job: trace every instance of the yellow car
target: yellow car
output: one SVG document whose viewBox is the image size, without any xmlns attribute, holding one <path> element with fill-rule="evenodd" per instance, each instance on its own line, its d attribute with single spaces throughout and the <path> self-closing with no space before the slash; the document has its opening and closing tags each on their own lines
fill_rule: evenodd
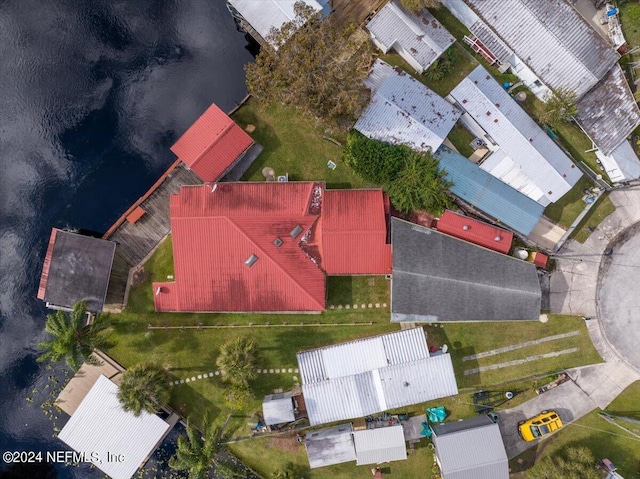
<svg viewBox="0 0 640 479">
<path fill-rule="evenodd" d="M 518 424 L 518 434 L 526 441 L 532 441 L 543 437 L 563 427 L 560 417 L 556 411 L 543 411 L 538 415 L 525 421 L 520 421 Z"/>
</svg>

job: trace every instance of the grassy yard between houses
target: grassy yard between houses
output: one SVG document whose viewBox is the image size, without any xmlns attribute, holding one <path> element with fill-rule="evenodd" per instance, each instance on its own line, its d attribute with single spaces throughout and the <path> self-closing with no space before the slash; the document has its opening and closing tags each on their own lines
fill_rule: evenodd
<svg viewBox="0 0 640 479">
<path fill-rule="evenodd" d="M 585 189 L 591 188 L 594 185 L 588 177 L 583 176 L 566 194 L 557 201 L 548 205 L 544 211 L 544 215 L 563 227 L 568 228 L 584 209 L 587 205 L 582 199 Z"/>
<path fill-rule="evenodd" d="M 589 448 L 597 461 L 607 457 L 618 467 L 618 473 L 627 478 L 635 477 L 640 470 L 640 458 L 638 454 L 640 447 L 640 438 L 606 421 L 599 416 L 600 409 L 588 414 L 519 456 L 509 461 L 513 472 L 518 472 L 528 468 L 545 456 L 551 456 L 569 447 L 581 445 Z M 640 411 L 638 407 L 638 399 L 640 392 L 640 382 L 635 382 L 622 392 L 610 405 L 605 411 L 609 413 L 630 416 L 640 419 Z M 640 434 L 640 425 L 618 420 L 616 423 L 636 434 Z M 517 462 L 521 459 L 522 463 Z"/>
<path fill-rule="evenodd" d="M 637 2 L 620 2 L 618 6 L 620 13 L 620 17 L 624 34 L 628 44 L 632 48 L 640 45 L 640 4 Z"/>
<path fill-rule="evenodd" d="M 595 228 L 608 216 L 615 211 L 615 207 L 609 198 L 607 193 L 599 199 L 597 204 L 591 209 L 583 219 L 575 230 L 573 238 L 581 243 L 584 243 L 592 233 L 588 228 Z"/>
<path fill-rule="evenodd" d="M 457 122 L 454 127 L 449 134 L 448 138 L 451 142 L 456 148 L 460 154 L 468 158 L 474 153 L 474 149 L 471 144 L 475 137 L 459 122 Z"/>
</svg>

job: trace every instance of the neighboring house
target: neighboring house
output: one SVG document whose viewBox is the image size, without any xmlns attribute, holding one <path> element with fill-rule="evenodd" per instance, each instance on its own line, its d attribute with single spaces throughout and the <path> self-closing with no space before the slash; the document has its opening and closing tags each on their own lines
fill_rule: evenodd
<svg viewBox="0 0 640 479">
<path fill-rule="evenodd" d="M 392 218 L 393 271 L 391 301 L 391 317 L 394 322 L 477 321 L 538 320 L 541 308 L 541 288 L 536 268 L 533 264 L 502 254 L 400 219 Z"/>
<path fill-rule="evenodd" d="M 392 426 L 354 431 L 353 436 L 356 455 L 356 465 L 377 464 L 394 461 L 407 459 L 407 455 L 405 439 L 402 424 Z"/>
<path fill-rule="evenodd" d="M 310 424 L 315 425 L 362 417 L 380 412 L 457 394 L 457 386 L 450 355 L 446 353 L 440 353 L 430 356 L 423 328 L 415 328 L 301 352 L 296 355 L 302 383 L 302 390 Z"/>
<path fill-rule="evenodd" d="M 295 409 L 291 391 L 287 392 L 267 395 L 264 397 L 262 406 L 264 423 L 269 426 L 293 422 L 295 419 Z"/>
<path fill-rule="evenodd" d="M 251 148 L 255 143 L 253 139 L 216 105 L 212 104 L 188 129 L 176 142 L 171 148 L 172 152 L 190 169 L 194 172 L 205 182 L 213 182 L 221 180 L 231 171 L 240 166 L 242 171 L 233 171 L 238 179 L 251 164 L 243 160 Z"/>
<path fill-rule="evenodd" d="M 172 426 L 159 417 L 144 411 L 137 417 L 131 412 L 124 411 L 117 397 L 118 386 L 102 374 L 97 380 L 58 435 L 59 439 L 79 453 L 84 454 L 84 462 L 91 462 L 99 469 L 113 479 L 130 479 L 146 461 L 169 431 Z"/>
<path fill-rule="evenodd" d="M 268 44 L 277 49 L 277 46 L 267 39 L 271 33 L 280 29 L 286 23 L 294 20 L 296 16 L 294 6 L 298 1 L 310 7 L 315 11 L 327 16 L 331 9 L 327 0 L 228 0 L 227 7 L 241 29 L 253 37 L 263 47 Z"/>
<path fill-rule="evenodd" d="M 59 229 L 53 228 L 51 234 L 43 266 L 37 297 L 46 302 L 46 306 L 53 309 L 70 310 L 77 301 L 86 301 L 87 310 L 94 313 L 102 312 L 107 292 L 116 247 L 116 243 Z"/>
<path fill-rule="evenodd" d="M 388 203 L 381 190 L 325 190 L 323 182 L 272 182 L 254 183 L 244 182 L 186 187 L 171 197 L 170 208 L 175 274 L 175 281 L 153 283 L 156 311 L 247 312 L 321 311 L 325 309 L 325 275 L 357 275 L 390 274 L 391 262 L 387 222 Z"/>
<path fill-rule="evenodd" d="M 612 181 L 626 181 L 640 176 L 640 161 L 634 153 L 631 159 L 632 148 L 623 145 L 640 122 L 640 111 L 618 62 L 620 56 L 566 0 L 512 0 L 505 9 L 505 2 L 498 0 L 442 0 L 443 4 L 470 30 L 472 36 L 464 39 L 475 50 L 504 71 L 510 68 L 538 98 L 543 99 L 547 91 L 567 87 L 574 91 L 579 97 L 577 121 L 599 151 L 598 156 Z"/>
<path fill-rule="evenodd" d="M 511 248 L 513 237 L 513 233 L 496 227 L 487 223 L 447 210 L 440 217 L 437 221 L 436 226 L 437 231 L 444 233 L 475 244 L 504 254 L 508 254 Z"/>
<path fill-rule="evenodd" d="M 395 70 L 381 60 L 376 60 L 371 70 L 370 77 L 365 83 L 372 91 L 372 98 L 369 104 L 353 128 L 368 137 L 394 144 L 402 144 L 421 152 L 429 151 L 435 152 L 445 139 L 460 116 L 461 112 L 403 70 Z"/>
<path fill-rule="evenodd" d="M 476 417 L 455 422 L 432 426 L 436 462 L 440 468 L 442 479 L 509 479 L 508 459 L 498 424 L 494 423 L 487 415 L 481 415 Z"/>
<path fill-rule="evenodd" d="M 353 431 L 352 424 L 348 423 L 324 429 L 308 432 L 305 437 L 305 446 L 307 451 L 310 468 L 313 469 L 356 460 L 356 454 L 352 435 Z"/>
<path fill-rule="evenodd" d="M 544 210 L 543 206 L 482 169 L 478 165 L 451 149 L 442 146 L 435 154 L 440 166 L 446 173 L 446 178 L 453 183 L 449 190 L 458 198 L 524 236 L 528 236 L 542 217 Z"/>
<path fill-rule="evenodd" d="M 455 42 L 455 38 L 425 9 L 418 15 L 406 11 L 395 1 L 391 1 L 380 10 L 367 25 L 373 43 L 386 55 L 392 48 L 419 73 L 423 73 L 427 69 Z"/>
<path fill-rule="evenodd" d="M 582 173 L 571 160 L 482 66 L 478 66 L 452 90 L 448 98 L 458 107 L 464 111 L 461 120 L 469 130 L 484 141 L 490 153 L 478 166 L 544 206 L 556 201 L 566 194 L 581 177 Z"/>
</svg>

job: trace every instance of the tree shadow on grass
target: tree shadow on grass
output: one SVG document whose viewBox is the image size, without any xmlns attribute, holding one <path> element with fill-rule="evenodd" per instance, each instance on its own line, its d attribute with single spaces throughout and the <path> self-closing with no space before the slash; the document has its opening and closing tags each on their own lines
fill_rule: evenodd
<svg viewBox="0 0 640 479">
<path fill-rule="evenodd" d="M 321 327 L 301 327 L 288 330 L 283 330 L 279 328 L 279 332 L 275 333 L 276 338 L 274 347 L 261 347 L 262 354 L 266 365 L 272 365 L 277 368 L 283 365 L 292 367 L 292 360 L 295 365 L 295 354 L 300 351 L 306 350 L 329 345 L 335 343 L 331 336 Z"/>
<path fill-rule="evenodd" d="M 218 421 L 222 410 L 211 400 L 205 397 L 187 384 L 181 384 L 171 388 L 171 395 L 169 405 L 179 414 L 185 418 L 195 422 L 199 427 L 206 412 L 209 412 L 209 419 L 213 421 Z"/>
<path fill-rule="evenodd" d="M 427 341 L 430 351 L 441 348 L 446 345 L 451 356 L 455 374 L 458 383 L 458 387 L 470 387 L 481 384 L 480 372 L 477 373 L 465 375 L 465 371 L 474 369 L 479 367 L 478 361 L 474 359 L 462 360 L 465 358 L 476 354 L 475 348 L 471 346 L 463 347 L 459 341 L 450 341 L 443 327 L 439 327 L 435 325 L 425 325 L 423 327 L 427 336 Z"/>
<path fill-rule="evenodd" d="M 327 303 L 330 305 L 352 305 L 354 300 L 353 295 L 353 277 L 349 276 L 333 276 L 327 278 L 327 288 L 328 294 Z"/>
</svg>

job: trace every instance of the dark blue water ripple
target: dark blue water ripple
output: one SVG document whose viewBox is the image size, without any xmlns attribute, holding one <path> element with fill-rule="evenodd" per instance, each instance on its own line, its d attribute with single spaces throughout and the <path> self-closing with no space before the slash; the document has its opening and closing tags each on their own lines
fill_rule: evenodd
<svg viewBox="0 0 640 479">
<path fill-rule="evenodd" d="M 36 363 L 36 344 L 43 339 L 45 308 L 35 297 L 49 232 L 52 226 L 104 231 L 136 199 L 140 197 L 174 159 L 168 147 L 212 101 L 228 110 L 245 95 L 243 65 L 252 59 L 243 35 L 238 32 L 222 0 L 138 0 L 120 1 L 5 0 L 0 3 L 0 407 L 0 451 L 17 450 L 52 451 L 66 448 L 54 436 L 54 422 L 41 411 L 41 404 L 49 398 L 51 390 L 65 383 L 65 370 Z M 58 472 L 58 477 L 103 477 L 93 469 L 58 466 L 52 471 L 45 468 L 17 471 L 12 477 L 43 477 Z M 62 414 L 58 426 L 62 426 L 66 419 Z"/>
</svg>

